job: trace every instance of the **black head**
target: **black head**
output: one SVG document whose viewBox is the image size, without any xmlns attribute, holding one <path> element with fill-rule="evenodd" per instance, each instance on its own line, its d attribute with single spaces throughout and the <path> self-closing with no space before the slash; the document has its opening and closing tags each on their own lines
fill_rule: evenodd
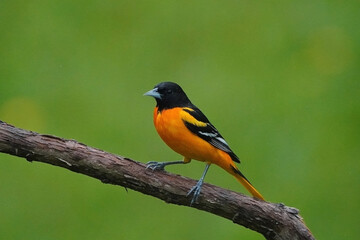
<svg viewBox="0 0 360 240">
<path fill-rule="evenodd" d="M 158 110 L 161 111 L 161 110 L 176 107 L 182 107 L 191 105 L 191 103 L 185 93 L 179 85 L 175 83 L 171 82 L 164 82 L 157 84 L 153 89 L 145 93 L 144 95 L 150 96 L 154 97 L 157 103 Z"/>
</svg>

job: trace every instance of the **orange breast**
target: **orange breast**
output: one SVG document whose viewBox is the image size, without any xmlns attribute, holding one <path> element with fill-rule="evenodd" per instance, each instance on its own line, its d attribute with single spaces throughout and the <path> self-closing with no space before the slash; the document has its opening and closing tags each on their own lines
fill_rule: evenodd
<svg viewBox="0 0 360 240">
<path fill-rule="evenodd" d="M 176 108 L 165 110 L 159 113 L 156 107 L 154 110 L 154 124 L 158 133 L 164 142 L 171 148 L 176 152 L 187 158 L 216 164 L 222 167 L 227 163 L 228 164 L 232 162 L 232 161 L 228 154 L 216 148 L 204 140 L 192 133 L 185 125 L 182 119 L 181 114 L 182 108 Z"/>
</svg>

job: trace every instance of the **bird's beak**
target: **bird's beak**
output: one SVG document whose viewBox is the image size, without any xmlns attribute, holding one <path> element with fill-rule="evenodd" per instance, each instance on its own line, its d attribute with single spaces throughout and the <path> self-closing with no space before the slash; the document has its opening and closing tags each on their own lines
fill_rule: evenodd
<svg viewBox="0 0 360 240">
<path fill-rule="evenodd" d="M 151 96 L 157 99 L 161 99 L 161 97 L 160 93 L 159 93 L 157 88 L 155 88 L 145 93 L 144 96 Z"/>
</svg>

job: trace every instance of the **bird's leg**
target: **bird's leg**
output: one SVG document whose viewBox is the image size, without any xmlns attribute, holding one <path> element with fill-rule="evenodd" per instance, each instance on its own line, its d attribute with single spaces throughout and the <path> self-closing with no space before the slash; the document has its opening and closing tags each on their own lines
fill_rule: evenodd
<svg viewBox="0 0 360 240">
<path fill-rule="evenodd" d="M 159 162 L 153 161 L 147 162 L 147 164 L 146 168 L 150 168 L 152 170 L 164 170 L 165 166 L 169 165 L 178 164 L 185 164 L 190 162 L 191 160 L 192 159 L 184 158 L 184 160 L 168 162 Z"/>
<path fill-rule="evenodd" d="M 206 174 L 210 166 L 210 164 L 209 162 L 206 166 L 201 178 L 199 180 L 195 186 L 191 188 L 187 195 L 188 196 L 192 194 L 193 194 L 193 197 L 191 201 L 190 206 L 196 201 L 200 193 L 203 182 Z"/>
</svg>

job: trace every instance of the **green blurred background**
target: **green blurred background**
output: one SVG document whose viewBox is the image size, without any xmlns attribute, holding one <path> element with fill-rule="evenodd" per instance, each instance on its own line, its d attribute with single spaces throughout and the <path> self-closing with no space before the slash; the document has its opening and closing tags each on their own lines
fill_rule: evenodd
<svg viewBox="0 0 360 240">
<path fill-rule="evenodd" d="M 181 85 L 195 104 L 200 107 L 219 130 L 242 160 L 241 169 L 268 201 L 280 202 L 298 209 L 317 239 L 355 239 L 359 237 L 360 169 L 359 163 L 360 147 L 360 109 L 359 58 L 360 36 L 359 1 L 275 1 L 269 2 L 237 1 L 45 1 L 1 0 L 0 6 L 0 119 L 21 128 L 78 140 L 83 143 L 143 162 L 154 160 L 166 161 L 179 160 L 180 156 L 169 149 L 158 137 L 152 122 L 152 113 L 155 101 L 141 95 L 161 81 L 174 81 Z M 160 200 L 118 187 L 104 184 L 97 180 L 56 167 L 0 154 L 0 239 L 263 239 L 261 235 L 216 216 L 189 208 L 165 204 Z M 212 167 L 206 179 L 209 183 L 248 194 L 232 177 L 217 167 Z M 197 179 L 202 175 L 204 163 L 192 162 L 191 166 L 170 166 L 167 170 Z"/>
</svg>

